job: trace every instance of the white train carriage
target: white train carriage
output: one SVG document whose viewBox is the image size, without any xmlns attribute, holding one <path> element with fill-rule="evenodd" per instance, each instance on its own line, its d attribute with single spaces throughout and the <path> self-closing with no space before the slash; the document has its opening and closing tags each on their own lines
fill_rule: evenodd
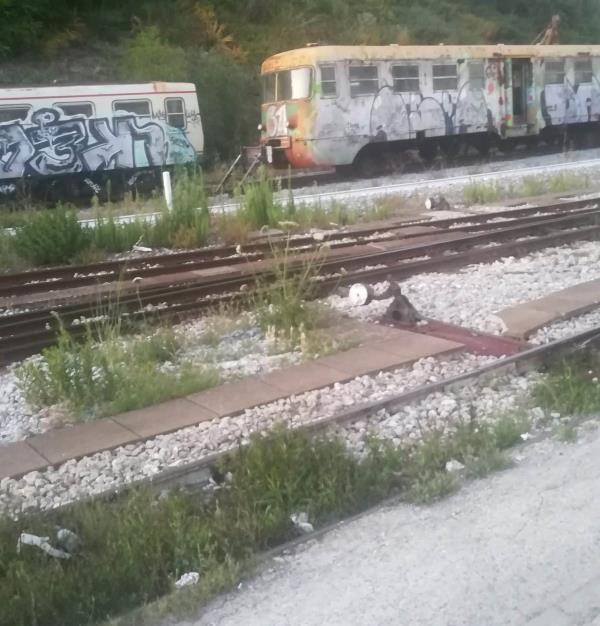
<svg viewBox="0 0 600 626">
<path fill-rule="evenodd" d="M 139 84 L 91 85 L 0 88 L 0 189 L 6 192 L 14 189 L 20 181 L 28 181 L 35 185 L 62 185 L 66 181 L 73 187 L 87 187 L 95 190 L 109 180 L 118 185 L 125 182 L 130 185 L 144 178 L 154 178 L 161 169 L 198 162 L 202 155 L 205 144 L 195 85 L 187 83 L 154 82 Z"/>
<path fill-rule="evenodd" d="M 579 45 L 525 46 L 496 45 L 452 46 L 315 46 L 281 53 L 267 59 L 262 66 L 263 90 L 261 140 L 266 156 L 277 165 L 303 168 L 368 164 L 372 158 L 396 155 L 406 149 L 418 149 L 426 160 L 434 156 L 440 148 L 450 156 L 464 146 L 473 146 L 485 153 L 494 143 L 509 148 L 522 141 L 553 140 L 566 132 L 581 137 L 597 132 L 600 118 L 600 46 Z"/>
</svg>

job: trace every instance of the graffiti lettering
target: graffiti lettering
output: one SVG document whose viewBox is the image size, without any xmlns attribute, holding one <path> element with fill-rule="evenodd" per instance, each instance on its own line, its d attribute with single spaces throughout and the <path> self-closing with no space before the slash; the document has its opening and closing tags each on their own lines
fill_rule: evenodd
<svg viewBox="0 0 600 626">
<path fill-rule="evenodd" d="M 113 169 L 133 169 L 153 166 L 158 167 L 166 165 L 194 161 L 195 151 L 184 131 L 167 125 L 163 122 L 144 120 L 130 114 L 115 115 L 111 118 L 88 118 L 84 116 L 67 116 L 57 109 L 43 108 L 34 112 L 29 120 L 0 124 L 0 180 L 40 175 L 49 175 Z"/>
</svg>

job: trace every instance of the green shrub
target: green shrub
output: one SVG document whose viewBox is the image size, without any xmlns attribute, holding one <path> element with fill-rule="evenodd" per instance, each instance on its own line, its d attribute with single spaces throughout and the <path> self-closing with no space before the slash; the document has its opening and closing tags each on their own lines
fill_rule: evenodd
<svg viewBox="0 0 600 626">
<path fill-rule="evenodd" d="M 18 229 L 15 238 L 15 245 L 20 255 L 35 265 L 53 265 L 69 263 L 77 255 L 90 245 L 91 236 L 90 232 L 79 224 L 76 213 L 58 205 L 55 209 L 36 213 Z"/>
<path fill-rule="evenodd" d="M 158 80 L 171 81 L 185 81 L 188 77 L 185 51 L 181 48 L 170 44 L 163 39 L 158 26 L 148 26 L 136 33 L 124 46 L 118 65 L 118 72 L 123 81 L 154 81 Z"/>
</svg>

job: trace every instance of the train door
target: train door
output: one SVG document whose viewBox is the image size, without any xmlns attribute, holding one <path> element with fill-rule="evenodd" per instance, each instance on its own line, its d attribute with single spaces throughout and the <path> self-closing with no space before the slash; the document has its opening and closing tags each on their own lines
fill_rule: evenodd
<svg viewBox="0 0 600 626">
<path fill-rule="evenodd" d="M 514 125 L 519 126 L 525 126 L 528 122 L 528 107 L 529 97 L 532 87 L 532 71 L 530 59 L 512 59 L 512 93 L 513 115 Z"/>
</svg>

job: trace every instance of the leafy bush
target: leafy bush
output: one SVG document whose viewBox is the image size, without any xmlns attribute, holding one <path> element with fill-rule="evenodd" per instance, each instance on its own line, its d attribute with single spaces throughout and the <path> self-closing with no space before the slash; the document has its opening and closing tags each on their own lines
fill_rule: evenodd
<svg viewBox="0 0 600 626">
<path fill-rule="evenodd" d="M 157 80 L 174 81 L 183 81 L 187 79 L 187 65 L 185 52 L 182 48 L 171 45 L 163 39 L 157 26 L 148 26 L 137 33 L 125 45 L 118 67 L 118 72 L 123 81 L 153 81 Z"/>
<path fill-rule="evenodd" d="M 76 213 L 59 206 L 52 210 L 37 212 L 17 230 L 15 237 L 16 248 L 20 255 L 36 265 L 53 265 L 69 263 L 72 259 L 90 244 L 90 233 L 79 224 Z"/>
</svg>

